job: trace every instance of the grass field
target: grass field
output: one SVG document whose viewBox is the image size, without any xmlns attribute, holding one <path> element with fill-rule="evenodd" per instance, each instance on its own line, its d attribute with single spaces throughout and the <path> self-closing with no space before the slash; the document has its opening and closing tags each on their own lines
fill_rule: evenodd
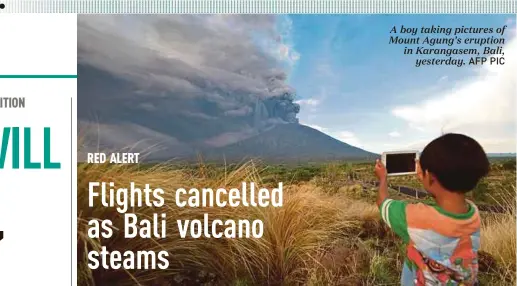
<svg viewBox="0 0 517 286">
<path fill-rule="evenodd" d="M 203 164 L 184 166 L 166 165 L 132 166 L 79 164 L 78 169 L 78 285 L 398 285 L 405 250 L 401 242 L 379 220 L 379 214 L 375 204 L 376 189 L 364 190 L 361 183 L 373 179 L 373 165 L 366 163 L 339 163 L 322 165 L 290 166 L 266 166 L 251 162 L 234 166 L 220 166 Z M 516 250 L 515 161 L 499 161 L 493 163 L 491 173 L 470 196 L 475 202 L 505 205 L 510 211 L 502 214 L 483 214 L 480 266 L 482 285 L 515 285 Z M 167 238 L 158 240 L 148 239 L 124 239 L 116 234 L 122 230 L 122 216 L 112 208 L 88 207 L 88 185 L 90 181 L 113 182 L 117 185 L 127 186 L 131 180 L 141 187 L 146 183 L 168 191 L 165 196 L 167 217 L 171 219 Z M 253 181 L 263 186 L 275 186 L 279 182 L 284 182 L 284 206 L 280 208 L 177 208 L 174 203 L 174 190 L 181 187 L 231 187 L 239 185 L 243 181 Z M 264 221 L 265 233 L 261 239 L 181 239 L 175 226 L 175 219 L 201 217 L 208 212 L 211 218 L 256 218 Z M 149 271 L 101 270 L 91 271 L 87 266 L 87 251 L 104 246 L 111 250 L 167 250 L 171 254 L 169 270 Z M 110 239 L 91 239 L 87 236 L 88 222 L 92 218 L 112 220 L 119 231 Z M 414 178 L 403 177 L 392 180 L 396 184 L 419 187 Z M 141 216 L 149 215 L 156 210 L 143 208 L 133 210 Z M 395 197 L 406 198 L 392 191 Z"/>
</svg>

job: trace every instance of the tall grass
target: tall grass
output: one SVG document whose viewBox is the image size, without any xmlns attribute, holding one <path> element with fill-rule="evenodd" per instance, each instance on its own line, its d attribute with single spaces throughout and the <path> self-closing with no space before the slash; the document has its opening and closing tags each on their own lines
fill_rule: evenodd
<svg viewBox="0 0 517 286">
<path fill-rule="evenodd" d="M 241 207 L 233 208 L 178 208 L 175 204 L 175 190 L 181 187 L 188 188 L 192 187 L 201 188 L 236 187 L 244 181 L 260 183 L 257 168 L 250 162 L 227 174 L 207 175 L 202 168 L 198 174 L 169 169 L 164 166 L 158 166 L 148 169 L 118 165 L 79 165 L 78 170 L 78 195 L 79 285 L 87 285 L 113 283 L 117 285 L 145 285 L 158 279 L 198 279 L 201 272 L 207 273 L 223 284 L 233 281 L 246 281 L 251 284 L 300 284 L 306 282 L 311 271 L 318 263 L 316 257 L 330 244 L 336 239 L 351 236 L 359 230 L 361 221 L 377 210 L 369 204 L 352 202 L 345 197 L 331 196 L 311 186 L 291 186 L 284 188 L 284 205 L 280 208 Z M 122 234 L 123 228 L 123 216 L 113 209 L 100 206 L 88 207 L 88 185 L 89 181 L 114 182 L 115 187 L 128 187 L 130 182 L 134 182 L 139 188 L 149 183 L 152 188 L 161 188 L 166 191 L 165 198 L 166 205 L 161 211 L 167 214 L 168 222 L 167 239 L 124 239 Z M 87 266 L 87 251 L 100 249 L 101 244 L 111 250 L 123 251 L 128 250 L 167 250 L 170 254 L 170 266 L 168 270 L 140 271 L 129 272 L 125 271 L 105 270 L 90 271 Z M 180 238 L 175 219 L 202 219 L 204 213 L 208 213 L 210 221 L 214 219 L 261 219 L 264 224 L 264 236 L 259 239 L 248 238 L 236 239 L 204 239 Z M 92 219 L 111 219 L 118 230 L 111 239 L 92 239 L 87 236 L 88 221 Z M 153 212 L 161 212 L 150 208 L 137 208 L 129 211 L 144 217 L 151 217 Z"/>
<path fill-rule="evenodd" d="M 498 276 L 494 278 L 500 283 L 508 283 L 508 285 L 515 285 L 516 279 L 516 230 L 516 218 L 515 185 L 510 186 L 501 186 L 499 192 L 505 194 L 501 196 L 507 199 L 500 199 L 499 204 L 507 212 L 500 214 L 491 214 L 487 215 L 482 219 L 481 238 L 481 251 L 488 253 L 494 258 L 497 263 L 495 270 Z"/>
<path fill-rule="evenodd" d="M 263 185 L 259 168 L 252 161 L 226 172 L 215 171 L 202 164 L 196 169 L 173 169 L 165 165 L 147 167 L 101 164 L 83 164 L 78 167 L 78 285 L 304 285 L 397 285 L 400 273 L 402 254 L 400 244 L 379 222 L 378 208 L 372 203 L 354 200 L 350 196 L 351 190 L 335 187 L 331 192 L 322 184 L 304 183 L 299 185 L 284 184 L 283 208 L 240 207 L 234 208 L 205 207 L 195 208 L 178 208 L 175 203 L 175 190 L 179 188 L 225 188 L 238 187 L 244 181 Z M 112 182 L 118 187 L 128 187 L 131 181 L 139 187 L 149 184 L 153 188 L 162 188 L 166 193 L 164 197 L 166 204 L 161 210 L 150 208 L 136 208 L 128 210 L 142 218 L 151 217 L 153 213 L 167 213 L 167 237 L 163 239 L 124 239 L 123 234 L 123 216 L 114 209 L 96 205 L 90 209 L 88 205 L 88 185 L 90 181 Z M 490 285 L 515 285 L 516 222 L 515 203 L 510 199 L 503 205 L 511 207 L 508 213 L 488 216 L 482 220 L 482 250 L 488 253 L 496 260 L 498 267 L 490 273 Z M 227 239 L 180 238 L 176 222 L 179 219 L 202 219 L 207 212 L 210 222 L 216 219 L 258 219 L 264 222 L 264 236 L 259 239 L 249 238 Z M 109 251 L 141 250 L 168 251 L 170 255 L 170 265 L 168 270 L 137 271 L 123 270 L 89 270 L 87 254 L 90 250 L 98 250 L 105 245 Z M 92 239 L 88 237 L 88 221 L 92 219 L 111 219 L 116 227 L 115 234 L 110 239 Z M 328 166 L 327 172 L 333 175 L 335 170 Z M 507 193 L 515 193 L 515 185 Z"/>
</svg>

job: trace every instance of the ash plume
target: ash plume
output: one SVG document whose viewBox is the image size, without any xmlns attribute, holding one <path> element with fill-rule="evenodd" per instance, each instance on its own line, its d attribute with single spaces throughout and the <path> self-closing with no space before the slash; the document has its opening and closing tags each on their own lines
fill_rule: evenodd
<svg viewBox="0 0 517 286">
<path fill-rule="evenodd" d="M 287 18 L 268 15 L 79 15 L 78 20 L 78 113 L 80 122 L 86 125 L 109 126 L 119 132 L 96 132 L 99 141 L 122 143 L 108 136 L 122 136 L 129 146 L 143 139 L 170 145 L 171 150 L 182 144 L 190 146 L 223 146 L 255 135 L 277 124 L 298 122 L 296 117 L 301 107 L 294 102 L 295 90 L 286 83 L 290 69 L 300 56 L 288 45 L 289 23 Z M 150 138 L 143 138 L 143 134 L 161 134 Z"/>
</svg>

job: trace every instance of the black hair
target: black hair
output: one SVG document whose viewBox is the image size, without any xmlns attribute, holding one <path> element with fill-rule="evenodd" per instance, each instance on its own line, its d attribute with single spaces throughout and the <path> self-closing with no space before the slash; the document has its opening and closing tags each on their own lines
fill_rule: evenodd
<svg viewBox="0 0 517 286">
<path fill-rule="evenodd" d="M 450 191 L 463 193 L 473 190 L 481 179 L 488 174 L 490 165 L 486 154 L 481 145 L 475 140 L 465 135 L 450 133 L 441 136 L 435 139 L 426 146 L 422 152 L 419 160 L 422 170 L 432 173 L 444 188 Z"/>
</svg>

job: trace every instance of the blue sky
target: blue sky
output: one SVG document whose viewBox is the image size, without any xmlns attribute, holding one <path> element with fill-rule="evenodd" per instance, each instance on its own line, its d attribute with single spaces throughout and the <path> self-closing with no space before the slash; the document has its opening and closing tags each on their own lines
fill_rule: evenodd
<svg viewBox="0 0 517 286">
<path fill-rule="evenodd" d="M 289 83 L 296 90 L 298 103 L 302 106 L 299 118 L 301 123 L 311 126 L 347 143 L 375 152 L 405 148 L 420 148 L 443 131 L 465 133 L 480 141 L 487 152 L 515 152 L 515 49 L 514 38 L 515 32 L 515 16 L 499 15 L 289 15 L 279 21 L 286 31 L 284 41 L 292 62 Z M 401 25 L 408 27 L 437 26 L 454 28 L 459 26 L 488 27 L 497 28 L 508 25 L 504 36 L 506 40 L 505 55 L 507 65 L 487 67 L 426 66 L 417 68 L 414 64 L 417 55 L 403 55 L 403 45 L 389 45 L 391 27 Z"/>
</svg>

